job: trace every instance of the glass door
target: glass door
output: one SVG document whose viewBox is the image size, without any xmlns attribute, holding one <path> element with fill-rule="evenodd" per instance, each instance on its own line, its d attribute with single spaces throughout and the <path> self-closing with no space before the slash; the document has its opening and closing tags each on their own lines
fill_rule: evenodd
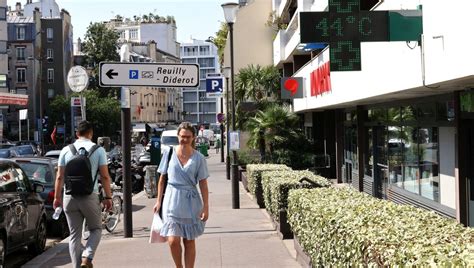
<svg viewBox="0 0 474 268">
<path fill-rule="evenodd" d="M 384 126 L 378 126 L 373 128 L 373 136 L 374 162 L 374 196 L 383 199 L 387 199 L 386 192 L 388 184 L 388 176 L 389 172 L 387 156 L 388 149 L 387 132 L 387 128 Z"/>
</svg>

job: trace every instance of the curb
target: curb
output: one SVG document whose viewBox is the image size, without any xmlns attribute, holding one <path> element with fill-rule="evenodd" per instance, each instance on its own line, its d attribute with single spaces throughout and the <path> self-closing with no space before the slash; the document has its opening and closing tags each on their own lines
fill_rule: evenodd
<svg viewBox="0 0 474 268">
<path fill-rule="evenodd" d="M 57 256 L 65 251 L 68 252 L 69 250 L 69 237 L 67 237 L 51 248 L 29 261 L 21 267 L 24 268 L 33 268 L 42 267 Z M 137 199 L 145 195 L 145 191 L 141 191 L 141 192 L 137 194 L 132 196 L 132 201 Z"/>
</svg>

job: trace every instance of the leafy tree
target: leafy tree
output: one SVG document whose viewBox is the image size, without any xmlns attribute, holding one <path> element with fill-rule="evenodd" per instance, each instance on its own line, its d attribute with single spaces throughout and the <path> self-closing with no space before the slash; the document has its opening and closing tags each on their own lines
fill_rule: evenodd
<svg viewBox="0 0 474 268">
<path fill-rule="evenodd" d="M 216 35 L 213 42 L 217 46 L 218 50 L 218 54 L 219 60 L 220 65 L 223 65 L 224 59 L 224 51 L 226 44 L 228 32 L 228 27 L 227 23 L 223 22 L 222 21 L 220 28 L 216 33 Z"/>
<path fill-rule="evenodd" d="M 94 124 L 94 137 L 106 136 L 113 137 L 117 136 L 117 131 L 121 129 L 120 112 L 120 104 L 118 100 L 111 98 L 103 98 L 96 90 L 85 90 L 82 95 L 86 98 L 86 112 L 87 120 Z M 67 125 L 70 121 L 71 116 L 70 111 L 70 101 L 63 96 L 57 95 L 50 104 L 51 116 L 50 121 L 52 126 L 56 122 L 62 122 L 62 116 L 65 114 Z M 72 96 L 79 96 L 78 92 L 71 95 Z"/>
<path fill-rule="evenodd" d="M 105 61 L 119 61 L 120 58 L 117 49 L 119 34 L 118 32 L 112 29 L 108 29 L 105 24 L 101 23 L 90 23 L 86 33 L 83 47 L 83 51 L 87 56 L 86 61 L 90 66 L 94 66 L 97 68 L 98 63 Z"/>
<path fill-rule="evenodd" d="M 109 29 L 102 23 L 91 23 L 87 30 L 83 47 L 83 52 L 87 55 L 85 62 L 87 66 L 93 66 L 94 68 L 92 72 L 93 81 L 99 81 L 99 63 L 109 61 L 119 61 L 120 59 L 118 52 L 118 44 L 119 34 L 116 30 Z M 106 97 L 108 95 L 116 96 L 119 88 L 111 89 L 107 88 L 100 91 L 102 97 Z M 97 84 L 91 83 L 90 88 L 96 88 Z"/>
<path fill-rule="evenodd" d="M 244 124 L 247 120 L 255 115 L 255 111 L 244 111 L 241 104 L 245 101 L 253 101 L 256 110 L 265 110 L 267 106 L 273 103 L 281 103 L 279 96 L 280 86 L 280 74 L 277 68 L 273 66 L 268 66 L 262 67 L 258 65 L 249 65 L 248 67 L 242 68 L 236 76 L 235 85 L 235 93 L 237 105 L 236 120 L 239 128 L 245 127 Z"/>
<path fill-rule="evenodd" d="M 271 98 L 275 100 L 279 99 L 280 83 L 280 75 L 279 71 L 275 66 L 271 65 L 263 67 L 259 65 L 250 65 L 241 69 L 235 79 L 235 89 L 236 99 L 240 101 L 249 100 L 256 102 L 262 102 Z"/>
<path fill-rule="evenodd" d="M 262 163 L 266 160 L 266 148 L 268 144 L 270 154 L 273 154 L 275 142 L 281 142 L 291 137 L 296 135 L 295 130 L 297 127 L 299 119 L 297 115 L 293 112 L 289 106 L 285 104 L 282 105 L 278 104 L 271 104 L 264 110 L 257 111 L 256 115 L 248 120 L 246 124 L 246 128 L 250 133 L 250 138 L 247 144 L 252 148 L 259 148 Z"/>
</svg>

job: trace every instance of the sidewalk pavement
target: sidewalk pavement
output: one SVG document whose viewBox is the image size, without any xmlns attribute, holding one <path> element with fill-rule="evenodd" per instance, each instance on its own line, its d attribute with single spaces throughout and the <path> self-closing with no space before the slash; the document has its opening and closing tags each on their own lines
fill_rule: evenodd
<svg viewBox="0 0 474 268">
<path fill-rule="evenodd" d="M 260 209 L 244 189 L 240 186 L 240 209 L 232 209 L 231 188 L 231 182 L 226 179 L 225 164 L 220 162 L 220 155 L 210 151 L 210 156 L 207 160 L 210 176 L 208 180 L 210 201 L 210 215 L 204 234 L 196 240 L 197 253 L 196 267 L 301 267 L 296 261 L 293 246 L 293 240 L 280 240 L 271 222 L 270 218 L 264 209 Z M 103 230 L 103 236 L 93 262 L 95 267 L 175 267 L 167 244 L 148 244 L 149 233 L 152 217 L 152 208 L 156 199 L 150 199 L 142 192 L 132 197 L 133 207 L 133 238 L 123 238 L 123 220 L 112 235 Z M 29 268 L 36 267 L 71 267 L 68 249 L 68 238 L 53 247 L 21 267 Z"/>
</svg>

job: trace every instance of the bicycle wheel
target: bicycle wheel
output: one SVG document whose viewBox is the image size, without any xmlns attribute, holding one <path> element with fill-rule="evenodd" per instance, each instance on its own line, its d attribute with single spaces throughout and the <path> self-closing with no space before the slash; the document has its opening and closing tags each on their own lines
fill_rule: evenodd
<svg viewBox="0 0 474 268">
<path fill-rule="evenodd" d="M 106 230 L 110 233 L 114 231 L 120 221 L 120 219 L 122 208 L 122 199 L 118 196 L 114 196 L 112 199 L 112 207 L 110 211 L 108 212 L 104 221 L 104 225 Z"/>
</svg>

